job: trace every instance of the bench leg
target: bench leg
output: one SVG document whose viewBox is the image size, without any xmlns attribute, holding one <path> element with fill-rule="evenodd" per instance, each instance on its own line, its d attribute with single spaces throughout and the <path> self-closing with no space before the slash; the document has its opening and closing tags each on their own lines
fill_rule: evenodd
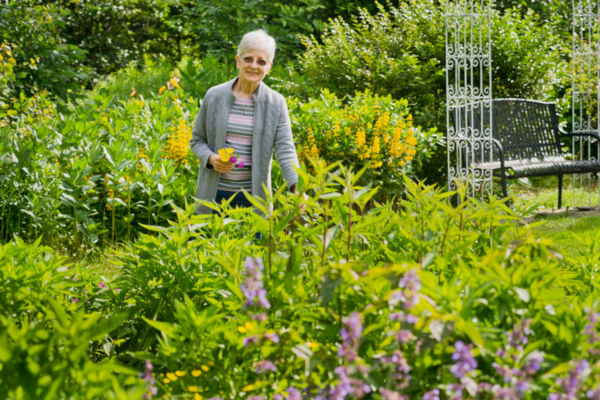
<svg viewBox="0 0 600 400">
<path fill-rule="evenodd" d="M 558 209 L 562 208 L 562 189 L 563 179 L 563 175 L 559 175 L 558 178 Z"/>
<path fill-rule="evenodd" d="M 503 173 L 502 175 L 502 187 L 504 199 L 508 197 L 507 186 L 507 182 L 506 177 Z"/>
</svg>

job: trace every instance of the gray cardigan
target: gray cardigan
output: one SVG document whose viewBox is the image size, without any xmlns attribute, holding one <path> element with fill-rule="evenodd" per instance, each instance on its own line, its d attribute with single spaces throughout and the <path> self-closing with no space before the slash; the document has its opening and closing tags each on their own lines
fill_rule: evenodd
<svg viewBox="0 0 600 400">
<path fill-rule="evenodd" d="M 298 164 L 297 153 L 294 145 L 287 105 L 283 96 L 268 87 L 265 83 L 261 83 L 252 96 L 255 110 L 252 144 L 252 195 L 264 199 L 266 195 L 263 189 L 263 183 L 269 192 L 271 191 L 271 164 L 274 150 L 288 188 L 299 181 L 295 168 Z M 190 143 L 191 149 L 200 161 L 196 197 L 201 200 L 214 201 L 216 194 L 220 174 L 208 163 L 210 156 L 225 146 L 228 118 L 235 99 L 232 88 L 237 78 L 209 89 L 203 101 L 195 122 Z M 207 206 L 199 206 L 195 212 L 202 214 L 208 214 L 213 211 Z"/>
</svg>

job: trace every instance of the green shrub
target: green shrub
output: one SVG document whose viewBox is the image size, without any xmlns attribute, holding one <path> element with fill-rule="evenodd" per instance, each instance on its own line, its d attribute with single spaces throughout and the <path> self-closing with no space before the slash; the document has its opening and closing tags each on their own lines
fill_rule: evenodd
<svg viewBox="0 0 600 400">
<path fill-rule="evenodd" d="M 580 394 L 596 386 L 597 339 L 595 289 L 580 287 L 578 297 L 569 294 L 579 277 L 567 271 L 549 241 L 530 237 L 529 228 L 514 224 L 515 217 L 502 201 L 493 200 L 488 204 L 466 199 L 457 209 L 448 204 L 448 194 L 407 181 L 407 194 L 398 213 L 387 203 L 363 213 L 362 208 L 372 192 L 356 185 L 357 176 L 321 163 L 314 166 L 314 175 L 301 171 L 300 187 L 310 194 L 304 214 L 300 212 L 300 197 L 278 193 L 272 201 L 273 210 L 266 219 L 246 210 L 229 210 L 221 217 L 194 216 L 192 206 L 179 212 L 169 228 L 153 228 L 161 233 L 156 237 L 144 236 L 135 246 L 125 247 L 115 255 L 121 271 L 110 286 L 124 288 L 127 299 L 114 297 L 114 291 L 102 290 L 89 295 L 88 300 L 116 314 L 127 308 L 132 316 L 114 335 L 116 356 L 132 351 L 138 360 L 152 359 L 160 394 L 229 398 L 286 396 L 298 390 L 308 397 L 327 397 L 348 389 L 351 398 L 364 398 L 365 384 L 376 399 L 397 394 L 421 399 L 426 392 L 437 390 L 451 396 L 452 391 L 462 387 L 464 398 L 476 398 L 468 393 L 477 388 L 479 398 L 490 399 L 520 391 L 534 399 L 565 390 L 563 377 L 574 374 L 576 369 L 588 371 L 577 379 L 573 390 Z M 476 363 L 461 376 L 456 369 L 463 356 Z M 192 231 L 199 226 L 210 226 L 213 236 L 207 240 Z M 263 243 L 252 242 L 254 232 L 263 233 Z M 254 198 L 257 207 L 268 209 Z"/>
<path fill-rule="evenodd" d="M 39 5 L 37 1 L 25 0 L 23 1 L 9 1 L 0 10 L 0 43 L 8 42 L 11 46 L 13 56 L 16 62 L 14 68 L 15 78 L 9 85 L 12 91 L 16 93 L 23 91 L 28 96 L 46 89 L 54 95 L 64 98 L 71 92 L 78 91 L 91 77 L 89 68 L 83 65 L 84 52 L 76 46 L 67 43 L 62 29 L 69 13 L 57 4 Z"/>
<path fill-rule="evenodd" d="M 382 188 L 380 195 L 389 198 L 400 195 L 404 184 L 403 175 L 407 174 L 420 176 L 422 162 L 431 157 L 439 140 L 434 128 L 426 132 L 419 127 L 414 127 L 407 101 L 402 99 L 393 101 L 389 95 L 385 97 L 372 94 L 369 90 L 356 93 L 344 104 L 332 93 L 325 89 L 320 96 L 304 104 L 300 104 L 292 99 L 288 101 L 300 160 L 308 162 L 308 159 L 320 157 L 329 164 L 341 161 L 345 167 L 360 170 L 365 166 L 369 167 L 368 172 L 364 174 L 359 183 L 364 186 L 371 184 Z"/>
<path fill-rule="evenodd" d="M 340 97 L 369 89 L 376 94 L 407 100 L 416 124 L 425 128 L 436 127 L 441 133 L 446 131 L 445 88 L 445 29 L 444 4 L 434 0 L 421 1 L 411 0 L 386 10 L 381 6 L 379 14 L 371 15 L 363 10 L 350 23 L 338 18 L 328 24 L 321 38 L 307 37 L 303 39 L 307 50 L 298 58 L 308 81 L 297 88 L 307 97 L 314 96 L 317 88 L 326 88 Z M 508 11 L 502 15 L 493 11 L 492 22 L 492 56 L 494 68 L 493 93 L 494 98 L 509 97 L 519 97 L 546 100 L 553 94 L 552 84 L 561 79 L 565 66 L 560 57 L 561 39 L 554 35 L 550 26 L 542 24 L 532 12 L 522 15 L 517 11 Z M 421 179 L 427 179 L 429 183 L 444 183 L 446 164 L 445 150 L 440 149 L 423 167 L 422 174 L 416 175 Z"/>
</svg>

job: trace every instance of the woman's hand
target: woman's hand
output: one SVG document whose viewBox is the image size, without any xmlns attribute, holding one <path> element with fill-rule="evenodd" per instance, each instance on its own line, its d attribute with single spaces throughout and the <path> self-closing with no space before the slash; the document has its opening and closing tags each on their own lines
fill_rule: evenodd
<svg viewBox="0 0 600 400">
<path fill-rule="evenodd" d="M 216 171 L 222 173 L 227 173 L 231 171 L 234 167 L 234 164 L 230 162 L 223 162 L 218 154 L 212 154 L 209 159 L 209 164 L 212 165 L 215 170 Z"/>
</svg>

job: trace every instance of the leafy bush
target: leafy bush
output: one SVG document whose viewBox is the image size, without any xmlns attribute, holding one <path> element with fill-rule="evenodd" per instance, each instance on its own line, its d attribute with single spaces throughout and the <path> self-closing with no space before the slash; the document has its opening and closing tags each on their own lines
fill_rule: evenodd
<svg viewBox="0 0 600 400">
<path fill-rule="evenodd" d="M 385 189 L 381 194 L 390 198 L 401 193 L 404 183 L 402 174 L 418 172 L 423 160 L 430 158 L 438 141 L 434 128 L 425 133 L 420 127 L 413 127 L 412 117 L 409 113 L 407 100 L 392 101 L 391 96 L 381 97 L 370 92 L 357 93 L 344 105 L 334 94 L 325 89 L 319 97 L 301 105 L 291 99 L 289 108 L 292 116 L 292 128 L 295 133 L 300 160 L 321 157 L 330 164 L 341 160 L 344 166 L 358 170 L 368 165 L 369 170 L 360 181 L 365 187 L 368 182 Z"/>
<path fill-rule="evenodd" d="M 0 289 L 0 390 L 8 399 L 37 398 L 70 398 L 93 399 L 103 395 L 109 398 L 141 398 L 147 387 L 135 378 L 137 371 L 126 368 L 114 360 L 106 358 L 101 363 L 94 363 L 88 356 L 88 352 L 92 347 L 89 343 L 96 343 L 119 325 L 128 315 L 122 314 L 109 317 L 99 313 L 86 313 L 77 310 L 78 299 L 77 292 L 81 283 L 76 280 L 64 257 L 56 256 L 51 249 L 39 246 L 39 241 L 31 245 L 24 244 L 20 239 L 0 247 L 0 277 L 4 283 Z"/>
<path fill-rule="evenodd" d="M 328 24 L 321 38 L 305 37 L 303 41 L 308 50 L 298 58 L 309 83 L 301 85 L 298 89 L 307 97 L 315 96 L 315 88 L 326 88 L 340 97 L 367 89 L 382 96 L 390 95 L 395 99 L 407 99 L 416 125 L 427 128 L 437 127 L 440 132 L 444 132 L 446 123 L 445 100 L 445 30 L 444 4 L 434 0 L 421 1 L 412 0 L 401 3 L 398 7 L 390 7 L 388 12 L 381 6 L 378 14 L 372 16 L 363 10 L 350 23 L 338 18 Z M 532 12 L 522 15 L 516 11 L 508 11 L 502 15 L 493 11 L 492 34 L 492 48 L 494 71 L 493 91 L 494 97 L 520 97 L 544 99 L 553 94 L 552 83 L 558 81 L 565 65 L 560 58 L 560 38 L 554 35 L 550 26 L 542 24 Z M 440 148 L 435 156 L 423 168 L 423 174 L 418 177 L 432 183 L 444 183 L 445 159 L 444 151 Z"/>
<path fill-rule="evenodd" d="M 9 1 L 0 10 L 0 43 L 8 42 L 11 46 L 12 54 L 16 65 L 14 69 L 15 76 L 13 81 L 9 84 L 12 91 L 18 93 L 22 91 L 28 96 L 39 91 L 48 90 L 53 94 L 64 98 L 72 91 L 78 91 L 82 85 L 91 78 L 89 68 L 83 66 L 84 52 L 76 46 L 67 43 L 63 34 L 62 28 L 68 13 L 57 4 L 39 5 L 37 1 L 25 0 L 23 1 Z"/>
<path fill-rule="evenodd" d="M 300 185 L 310 195 L 304 214 L 300 212 L 300 197 L 279 193 L 270 201 L 273 211 L 266 220 L 247 210 L 225 210 L 223 216 L 196 216 L 193 205 L 177 212 L 178 218 L 167 228 L 153 227 L 159 236 L 143 235 L 137 243 L 117 251 L 115 260 L 122 269 L 105 287 L 82 295 L 81 305 L 115 316 L 126 310 L 131 317 L 112 335 L 111 350 L 117 358 L 131 352 L 139 361 L 150 359 L 155 367 L 158 394 L 228 398 L 293 396 L 330 398 L 345 392 L 347 398 L 406 396 L 413 398 L 462 391 L 464 398 L 541 398 L 568 390 L 580 394 L 596 388 L 597 335 L 595 289 L 580 285 L 575 274 L 563 272 L 565 266 L 549 242 L 531 237 L 528 227 L 519 227 L 511 210 L 495 199 L 488 203 L 466 200 L 456 209 L 447 202 L 449 194 L 407 182 L 407 193 L 398 212 L 387 202 L 365 213 L 363 208 L 373 192 L 356 185 L 357 176 L 321 163 L 313 166 L 314 175 L 302 170 Z M 209 226 L 214 235 L 209 240 L 194 232 L 199 226 Z M 259 244 L 252 239 L 257 230 L 266 238 Z M 251 198 L 257 207 L 267 209 L 268 205 Z"/>
</svg>

